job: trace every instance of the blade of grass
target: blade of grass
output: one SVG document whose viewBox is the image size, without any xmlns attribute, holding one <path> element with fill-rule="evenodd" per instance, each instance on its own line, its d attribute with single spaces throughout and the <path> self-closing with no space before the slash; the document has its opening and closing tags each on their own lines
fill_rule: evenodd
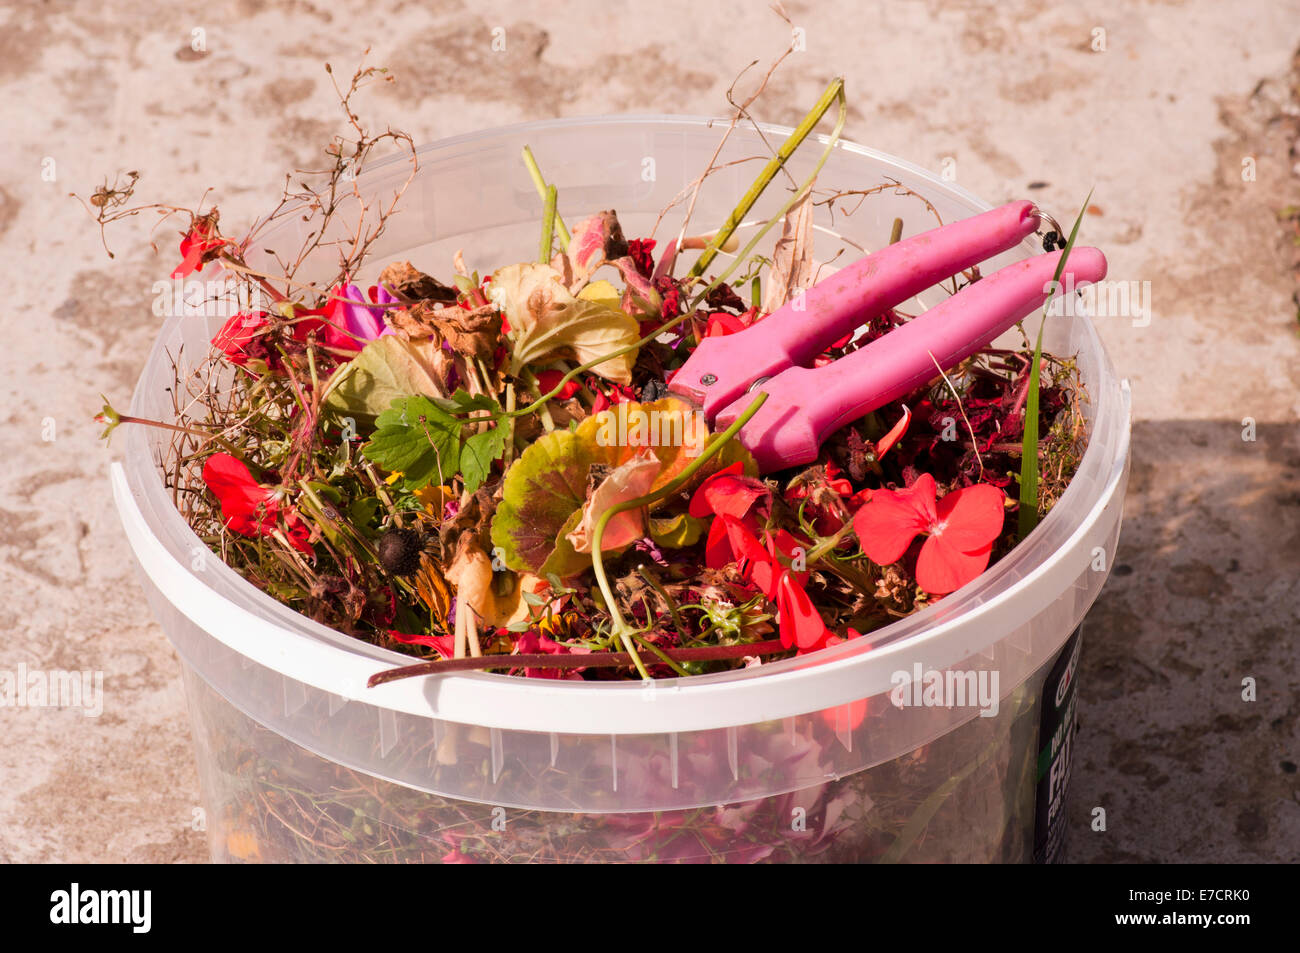
<svg viewBox="0 0 1300 953">
<path fill-rule="evenodd" d="M 540 244 L 539 257 L 539 262 L 543 264 L 549 263 L 551 258 L 552 245 L 557 217 L 556 209 L 557 199 L 557 188 L 551 184 L 546 186 L 545 202 L 543 216 L 543 226 Z"/>
<path fill-rule="evenodd" d="M 525 145 L 522 150 L 522 157 L 540 198 L 546 202 L 548 186 L 529 147 Z M 555 217 L 555 229 L 559 236 L 561 249 L 566 251 L 571 237 L 569 232 L 558 212 Z"/>
<path fill-rule="evenodd" d="M 1039 435 L 1038 431 L 1039 413 L 1040 368 L 1042 357 L 1043 332 L 1051 302 L 1051 296 L 1045 304 L 1034 350 L 1026 401 L 1019 494 L 1018 523 L 1018 534 L 1021 541 L 1032 531 L 1039 521 L 1038 489 L 1039 479 L 1038 461 Z M 1054 274 L 1054 289 L 1059 292 L 1061 278 L 1069 255 L 1075 243 L 1082 220 L 1089 205 L 1092 193 L 1091 189 L 1077 216 Z"/>
</svg>

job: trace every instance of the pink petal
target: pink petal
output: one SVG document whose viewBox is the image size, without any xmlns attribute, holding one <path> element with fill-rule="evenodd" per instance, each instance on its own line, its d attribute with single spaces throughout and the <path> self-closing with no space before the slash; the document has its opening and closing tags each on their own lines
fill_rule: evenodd
<svg viewBox="0 0 1300 953">
<path fill-rule="evenodd" d="M 594 490 L 584 506 L 581 523 L 566 536 L 578 553 L 592 553 L 592 537 L 597 523 L 606 511 L 617 505 L 647 495 L 663 464 L 648 447 L 635 457 L 612 470 Z M 612 517 L 607 524 L 601 538 L 602 552 L 623 548 L 646 534 L 643 509 L 634 509 L 621 512 Z"/>
</svg>

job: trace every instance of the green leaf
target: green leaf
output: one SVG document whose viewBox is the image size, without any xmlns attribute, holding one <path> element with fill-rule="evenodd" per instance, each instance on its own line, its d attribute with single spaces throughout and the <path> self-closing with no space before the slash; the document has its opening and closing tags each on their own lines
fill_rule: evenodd
<svg viewBox="0 0 1300 953">
<path fill-rule="evenodd" d="M 619 405 L 620 412 L 589 416 L 572 431 L 552 431 L 529 446 L 506 472 L 502 500 L 492 522 L 492 541 L 503 550 L 508 567 L 546 575 L 549 557 L 562 544 L 560 538 L 578 524 L 564 528 L 575 512 L 580 511 L 588 497 L 590 467 L 596 464 L 615 469 L 637 455 L 645 445 L 637 420 L 658 420 L 660 437 L 671 433 L 671 442 L 650 447 L 663 464 L 652 486 L 652 492 L 672 481 L 705 449 L 721 438 L 715 433 L 705 439 L 688 424 L 692 408 L 673 397 L 651 403 Z M 731 441 L 679 490 L 686 495 L 711 473 L 736 461 L 742 461 L 746 473 L 756 476 L 757 468 L 752 457 L 738 441 Z"/>
<path fill-rule="evenodd" d="M 374 525 L 376 516 L 381 505 L 376 497 L 366 496 L 358 499 L 349 507 L 348 515 L 354 529 L 363 535 L 372 539 L 379 535 Z"/>
<path fill-rule="evenodd" d="M 557 533 L 554 548 L 541 567 L 541 575 L 553 574 L 563 578 L 570 578 L 588 569 L 592 564 L 592 557 L 590 553 L 578 553 L 567 535 L 574 531 L 582 521 L 583 512 L 580 507 L 572 513 Z"/>
<path fill-rule="evenodd" d="M 466 440 L 460 452 L 460 472 L 464 480 L 466 490 L 472 493 L 478 489 L 490 474 L 492 463 L 504 454 L 504 432 L 502 428 L 494 425 L 485 432 L 473 435 Z"/>
<path fill-rule="evenodd" d="M 693 545 L 698 541 L 707 526 L 707 522 L 684 513 L 671 517 L 659 518 L 651 517 L 648 522 L 649 534 L 654 541 L 667 548 L 682 548 Z"/>
<path fill-rule="evenodd" d="M 556 546 L 557 535 L 570 517 L 580 509 L 586 497 L 589 467 L 599 461 L 597 444 L 580 439 L 576 432 L 554 431 L 535 441 L 508 469 L 503 486 L 503 499 L 494 517 L 491 532 L 493 544 L 503 550 L 506 564 L 512 569 L 539 572 Z"/>
<path fill-rule="evenodd" d="M 401 472 L 409 489 L 418 489 L 435 479 L 443 484 L 459 471 L 461 459 L 460 431 L 462 423 L 426 397 L 408 397 L 394 402 L 392 407 L 378 415 L 376 431 L 362 449 L 364 456 L 389 472 Z"/>
<path fill-rule="evenodd" d="M 1036 341 L 1027 393 L 1019 486 L 1018 535 L 1022 540 L 1032 531 L 1039 521 L 1038 485 L 1039 481 L 1038 456 L 1039 443 L 1038 426 L 1039 421 L 1040 375 L 1043 334 L 1051 298 L 1045 306 Z M 1060 279 L 1076 240 L 1081 223 L 1089 205 L 1092 193 L 1091 189 L 1074 223 L 1065 247 L 1055 270 L 1053 286 L 1059 288 Z"/>
<path fill-rule="evenodd" d="M 396 400 L 415 395 L 443 398 L 445 391 L 441 378 L 433 369 L 430 342 L 406 342 L 392 335 L 385 335 L 367 343 L 360 353 L 332 376 L 325 390 L 324 405 L 341 417 L 351 416 L 367 421 L 377 417 Z"/>
<path fill-rule="evenodd" d="M 434 400 L 436 404 L 453 414 L 466 415 L 478 411 L 485 411 L 491 413 L 493 417 L 500 417 L 503 413 L 501 406 L 494 398 L 486 394 L 472 394 L 460 387 L 448 398 L 438 398 Z"/>
</svg>

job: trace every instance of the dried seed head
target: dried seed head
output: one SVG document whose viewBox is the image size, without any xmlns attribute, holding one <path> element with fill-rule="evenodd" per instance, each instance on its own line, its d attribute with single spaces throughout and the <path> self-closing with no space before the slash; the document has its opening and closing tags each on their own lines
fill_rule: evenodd
<svg viewBox="0 0 1300 953">
<path fill-rule="evenodd" d="M 413 529 L 393 527 L 387 530 L 380 538 L 377 549 L 380 563 L 386 572 L 395 576 L 405 576 L 414 573 L 419 567 L 421 554 L 423 550 L 423 540 L 420 534 Z"/>
</svg>

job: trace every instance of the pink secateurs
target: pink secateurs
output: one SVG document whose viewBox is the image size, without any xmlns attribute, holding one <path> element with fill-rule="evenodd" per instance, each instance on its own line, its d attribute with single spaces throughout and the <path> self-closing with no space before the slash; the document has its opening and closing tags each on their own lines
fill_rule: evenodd
<svg viewBox="0 0 1300 953">
<path fill-rule="evenodd" d="M 669 390 L 701 407 L 709 423 L 719 429 L 731 425 L 750 403 L 749 391 L 766 391 L 768 399 L 737 435 L 765 473 L 814 461 L 822 441 L 836 430 L 925 384 L 980 350 L 1045 303 L 1062 250 L 1013 263 L 969 285 L 931 309 L 857 351 L 819 368 L 807 367 L 826 348 L 880 314 L 957 273 L 1016 246 L 1039 227 L 1039 216 L 1032 202 L 1020 201 L 907 238 L 873 253 L 830 276 L 762 320 L 738 333 L 704 339 L 669 383 Z M 1107 275 L 1106 259 L 1098 249 L 1086 247 L 1071 250 L 1061 281 L 1066 287 L 1098 282 Z"/>
</svg>

